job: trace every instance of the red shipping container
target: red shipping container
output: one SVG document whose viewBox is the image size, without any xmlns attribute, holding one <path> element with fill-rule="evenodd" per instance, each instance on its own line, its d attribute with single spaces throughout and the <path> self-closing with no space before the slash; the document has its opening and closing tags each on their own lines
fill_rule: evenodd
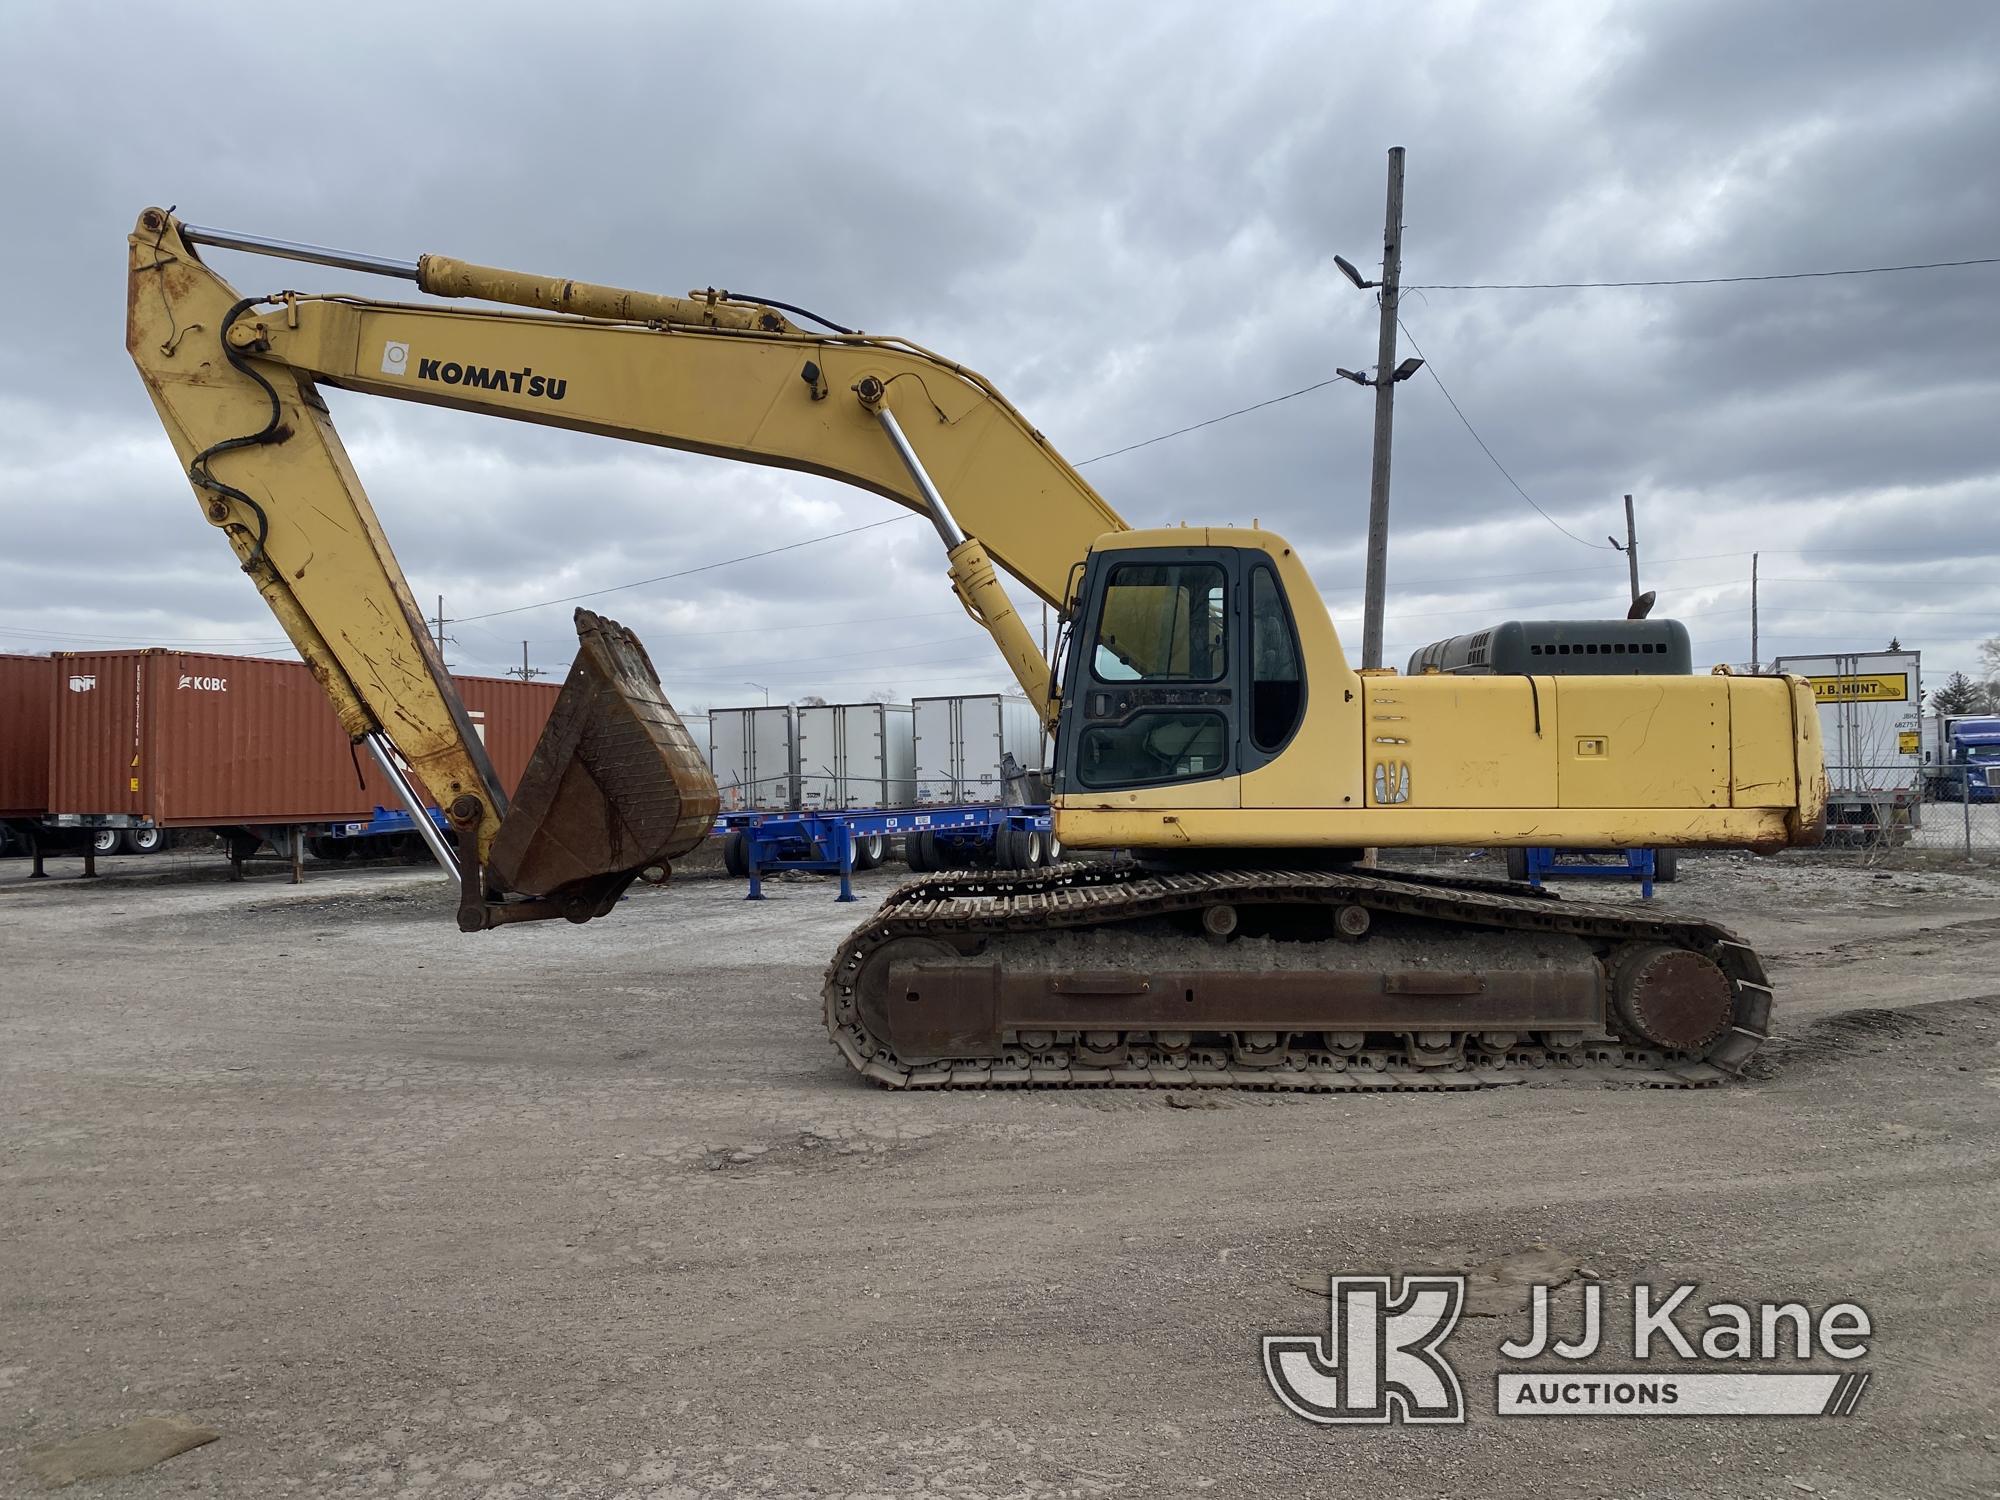
<svg viewBox="0 0 2000 1500">
<path fill-rule="evenodd" d="M 0 654 L 0 817 L 38 818 L 47 810 L 50 752 L 51 682 L 55 666 L 47 656 Z"/>
<path fill-rule="evenodd" d="M 488 753 L 503 791 L 511 798 L 527 766 L 561 690 L 560 680 L 553 683 L 524 682 L 515 678 L 453 675 L 453 680 L 476 730 Z M 385 785 L 383 803 L 390 803 Z"/>
<path fill-rule="evenodd" d="M 65 653 L 56 659 L 49 807 L 56 814 L 124 814 L 165 827 L 305 824 L 366 819 L 377 806 L 400 806 L 365 752 L 352 751 L 322 690 L 302 663 L 169 650 Z M 458 682 L 507 791 L 517 782 L 559 692 L 555 685 L 469 677 Z"/>
</svg>

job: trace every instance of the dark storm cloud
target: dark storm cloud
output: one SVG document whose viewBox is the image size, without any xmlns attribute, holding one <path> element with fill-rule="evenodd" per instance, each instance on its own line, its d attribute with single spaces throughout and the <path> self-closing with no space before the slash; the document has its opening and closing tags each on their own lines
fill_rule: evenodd
<svg viewBox="0 0 2000 1500">
<path fill-rule="evenodd" d="M 411 257 L 424 250 L 653 289 L 728 284 L 917 339 L 993 376 L 1070 457 L 1081 460 L 1371 363 L 1375 307 L 1331 270 L 1334 251 L 1368 267 L 1379 253 L 1383 147 L 1410 148 L 1405 277 L 1410 283 L 1704 276 L 1952 258 L 2000 251 L 1990 156 L 2000 133 L 2000 12 L 1959 5 L 1314 6 L 1213 7 L 882 7 L 868 18 L 806 6 L 694 10 L 350 7 L 302 41 L 265 6 L 176 11 L 69 4 L 15 8 L 0 114 L 12 224 L 0 260 L 20 298 L 0 353 L 0 643 L 58 647 L 92 638 L 272 642 L 276 630 L 195 507 L 121 349 L 123 235 L 146 203 L 176 201 L 191 220 Z M 1972 641 L 2000 630 L 1992 519 L 2000 499 L 2000 267 L 1824 281 L 1634 291 L 1412 293 L 1404 318 L 1455 398 L 1524 489 L 1587 544 L 1621 524 L 1620 494 L 1638 494 L 1649 576 L 1712 660 L 1748 656 L 1748 553 L 1763 551 L 1765 652 L 1923 642 L 1931 668 L 1971 664 Z M 824 480 L 335 394 L 335 413 L 425 607 L 445 593 L 456 661 L 489 669 L 567 657 L 569 605 L 494 614 L 896 516 L 890 504 Z M 992 648 L 952 605 L 928 528 L 910 522 L 590 601 L 642 629 L 673 693 L 689 706 L 818 692 L 830 698 L 1003 685 Z M 1389 654 L 1508 614 L 1617 612 L 1625 566 L 1536 517 L 1421 373 L 1399 397 Z M 1258 519 L 1298 543 L 1350 638 L 1358 612 L 1371 398 L 1342 384 L 1084 469 L 1132 523 Z M 353 275 L 217 254 L 239 287 L 409 292 Z"/>
</svg>

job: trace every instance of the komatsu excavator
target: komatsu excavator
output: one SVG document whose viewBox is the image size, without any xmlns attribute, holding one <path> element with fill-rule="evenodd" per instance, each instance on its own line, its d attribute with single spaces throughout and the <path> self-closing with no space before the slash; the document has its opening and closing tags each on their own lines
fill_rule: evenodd
<svg viewBox="0 0 2000 1500">
<path fill-rule="evenodd" d="M 840 946 L 824 982 L 825 1025 L 852 1067 L 891 1087 L 1116 1084 L 1324 1089 L 1463 1087 L 1575 1074 L 1686 1087 L 1739 1071 L 1767 1034 L 1772 996 L 1756 953 L 1726 929 L 1692 918 L 1560 900 L 1514 884 L 1441 880 L 1362 865 L 1361 850 L 1402 846 L 1722 846 L 1770 851 L 1818 841 L 1826 792 L 1814 698 L 1803 680 L 1771 676 L 1409 676 L 1353 669 L 1296 550 L 1255 525 L 1131 529 L 989 381 L 909 341 L 847 330 L 783 303 L 712 290 L 682 298 L 498 270 L 432 254 L 410 263 L 193 226 L 153 207 L 130 235 L 127 344 L 201 504 L 329 696 L 347 733 L 374 756 L 414 809 L 427 791 L 454 828 L 461 928 L 607 914 L 635 877 L 656 876 L 710 832 L 717 788 L 638 642 L 617 624 L 579 610 L 580 653 L 510 807 L 319 396 L 322 385 L 825 475 L 911 507 L 937 528 L 954 593 L 995 642 L 1052 733 L 1054 828 L 1070 849 L 1130 851 L 1126 861 L 937 876 L 903 885 Z M 206 245 L 404 279 L 431 296 L 508 306 L 463 307 L 295 292 L 241 296 L 200 258 Z M 1011 606 L 996 566 L 1061 613 L 1056 672 Z"/>
</svg>

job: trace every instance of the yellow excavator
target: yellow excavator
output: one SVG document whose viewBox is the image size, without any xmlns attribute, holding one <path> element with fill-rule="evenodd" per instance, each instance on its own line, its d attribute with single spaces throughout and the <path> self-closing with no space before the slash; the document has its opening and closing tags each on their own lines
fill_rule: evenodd
<svg viewBox="0 0 2000 1500">
<path fill-rule="evenodd" d="M 836 1047 L 864 1076 L 891 1087 L 1116 1084 L 1322 1089 L 1463 1087 L 1571 1075 L 1686 1087 L 1740 1071 L 1767 1033 L 1772 996 L 1756 953 L 1725 929 L 1694 919 L 1556 899 L 1516 883 L 1452 881 L 1363 866 L 1361 850 L 1402 846 L 1723 846 L 1769 851 L 1818 842 L 1826 789 L 1813 695 L 1803 680 L 1773 676 L 1410 676 L 1353 669 L 1295 549 L 1255 525 L 1131 529 L 988 380 L 908 340 L 851 331 L 784 303 L 714 290 L 677 297 L 505 271 L 430 254 L 410 263 L 196 226 L 150 207 L 130 235 L 127 344 L 201 504 L 333 702 L 345 731 L 372 754 L 414 809 L 428 796 L 449 814 L 464 930 L 553 916 L 581 922 L 607 914 L 635 878 L 657 878 L 711 831 L 716 785 L 637 639 L 613 622 L 579 610 L 580 652 L 511 806 L 495 778 L 318 392 L 327 386 L 830 476 L 920 511 L 940 535 L 952 590 L 993 639 L 1053 735 L 1052 798 L 1056 836 L 1072 849 L 1129 851 L 1129 859 L 1028 870 L 952 872 L 904 884 L 839 947 L 825 977 L 825 1021 Z M 204 245 L 403 279 L 433 297 L 503 305 L 466 307 L 289 291 L 242 296 L 200 258 Z M 1017 617 L 996 568 L 1060 611 L 1063 641 L 1050 663 Z"/>
</svg>

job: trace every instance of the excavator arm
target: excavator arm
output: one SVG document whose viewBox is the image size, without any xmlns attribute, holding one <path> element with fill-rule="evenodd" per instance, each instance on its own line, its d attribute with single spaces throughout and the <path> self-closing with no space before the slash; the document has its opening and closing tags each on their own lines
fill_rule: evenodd
<svg viewBox="0 0 2000 1500">
<path fill-rule="evenodd" d="M 504 887 L 543 899 L 517 916 L 594 916 L 637 870 L 690 846 L 714 813 L 708 776 L 636 642 L 609 622 L 579 612 L 583 647 L 562 704 L 525 782 L 541 831 L 652 807 L 649 829 L 624 828 L 599 849 L 502 837 L 507 802 L 427 632 L 405 577 L 330 420 L 320 385 L 449 407 L 832 477 L 884 496 L 928 516 L 945 544 L 952 582 L 967 611 L 993 635 L 1019 682 L 1051 723 L 1056 707 L 1046 663 L 996 578 L 997 563 L 1044 600 L 1064 606 L 1080 561 L 1123 521 L 987 380 L 908 341 L 829 329 L 807 332 L 774 309 L 716 293 L 683 299 L 492 269 L 431 255 L 393 262 L 183 225 L 170 211 L 147 209 L 130 237 L 127 344 L 209 521 L 219 529 L 328 694 L 346 732 L 400 777 L 397 756 L 450 814 L 466 848 L 467 926 L 508 919 L 494 899 Z M 412 279 L 425 292 L 515 304 L 519 311 L 281 293 L 244 297 L 199 258 L 204 243 Z M 645 795 L 647 742 L 674 779 L 670 798 Z M 471 870 L 484 869 L 479 922 L 470 922 Z"/>
</svg>

